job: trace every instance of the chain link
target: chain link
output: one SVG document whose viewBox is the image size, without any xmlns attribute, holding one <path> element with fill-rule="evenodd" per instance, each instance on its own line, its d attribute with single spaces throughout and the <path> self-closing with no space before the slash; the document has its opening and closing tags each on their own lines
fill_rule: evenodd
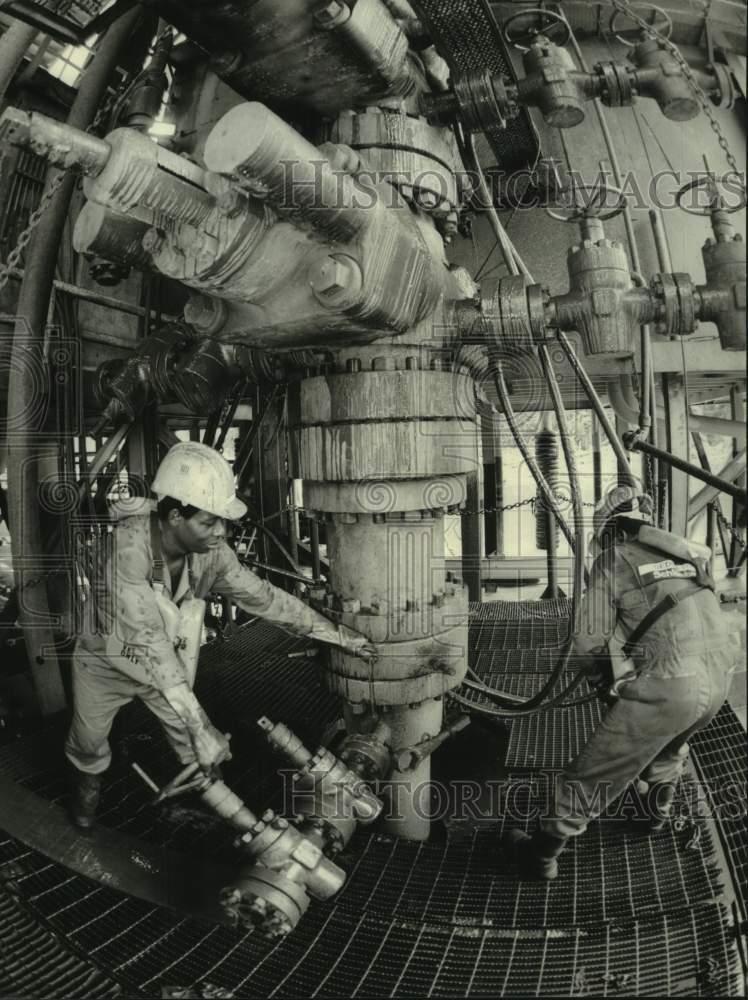
<svg viewBox="0 0 748 1000">
<path fill-rule="evenodd" d="M 19 266 L 23 254 L 33 234 L 63 183 L 67 174 L 67 168 L 61 168 L 43 193 L 37 207 L 31 214 L 27 225 L 18 238 L 15 246 L 10 252 L 4 264 L 0 265 L 0 292 L 10 279 L 14 270 Z M 128 76 L 125 76 L 117 89 L 111 93 L 99 109 L 85 132 L 94 134 L 110 113 L 114 105 L 128 85 Z M 0 172 L 9 152 L 5 146 L 0 154 Z"/>
<path fill-rule="evenodd" d="M 725 528 L 734 540 L 739 544 L 742 549 L 745 549 L 746 545 L 745 541 L 727 520 L 720 507 L 719 504 L 715 503 L 714 508 L 716 516 L 721 525 Z"/>
<path fill-rule="evenodd" d="M 10 279 L 12 272 L 20 264 L 23 253 L 27 246 L 35 229 L 38 225 L 63 182 L 67 171 L 61 170 L 54 178 L 44 193 L 37 207 L 30 215 L 28 224 L 19 236 L 15 246 L 8 256 L 7 260 L 0 268 L 0 290 L 2 290 Z"/>
<path fill-rule="evenodd" d="M 649 38 L 667 49 L 679 65 L 682 73 L 690 89 L 700 105 L 703 112 L 706 116 L 729 165 L 732 170 L 738 178 L 743 177 L 737 161 L 730 148 L 726 137 L 712 109 L 710 100 L 699 84 L 691 67 L 676 45 L 664 36 L 631 8 L 628 0 L 611 0 L 611 5 L 635 22 Z M 708 6 L 704 13 L 708 15 Z"/>
</svg>

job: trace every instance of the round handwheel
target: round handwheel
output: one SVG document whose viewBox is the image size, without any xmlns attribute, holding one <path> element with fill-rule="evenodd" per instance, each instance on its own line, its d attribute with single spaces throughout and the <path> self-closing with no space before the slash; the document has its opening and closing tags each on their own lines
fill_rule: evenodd
<svg viewBox="0 0 748 1000">
<path fill-rule="evenodd" d="M 502 31 L 505 41 L 510 45 L 520 51 L 527 51 L 538 35 L 544 35 L 559 45 L 565 45 L 570 37 L 570 26 L 564 17 L 552 11 L 539 8 L 530 8 L 515 13 L 502 23 Z M 520 26 L 514 33 L 510 32 L 510 25 L 525 18 L 524 27 Z M 537 18 L 534 25 L 528 24 L 526 19 L 533 15 Z M 557 37 L 560 33 L 562 40 Z"/>
<path fill-rule="evenodd" d="M 730 215 L 746 206 L 746 192 L 744 186 L 738 204 L 728 206 L 719 194 L 717 181 L 712 174 L 705 174 L 685 184 L 676 192 L 675 201 L 677 206 L 688 214 L 699 216 L 709 216 L 715 207 Z M 689 207 L 682 201 L 689 192 L 695 192 L 705 187 L 710 191 L 709 205 L 696 204 Z"/>
<path fill-rule="evenodd" d="M 596 218 L 602 221 L 608 220 L 620 214 L 624 209 L 626 205 L 625 197 L 619 189 L 607 186 L 589 185 L 576 185 L 561 194 L 570 195 L 574 200 L 573 204 L 555 209 L 549 206 L 545 208 L 547 213 L 553 219 L 563 222 L 577 222 L 589 218 Z M 577 195 L 583 191 L 592 192 L 592 196 L 583 204 L 577 201 Z M 618 200 L 614 205 L 607 207 L 607 196 L 610 194 L 618 195 Z"/>
<path fill-rule="evenodd" d="M 673 24 L 671 17 L 664 9 L 654 4 L 644 2 L 628 4 L 632 9 L 636 8 L 643 9 L 644 12 L 651 11 L 655 12 L 656 17 L 650 27 L 664 38 L 669 38 L 672 32 Z M 640 39 L 643 28 L 639 25 L 635 28 L 626 29 L 622 32 L 617 32 L 615 25 L 616 21 L 621 15 L 626 16 L 625 12 L 616 9 L 609 20 L 609 33 L 614 35 L 618 41 L 627 46 L 634 47 Z M 626 36 L 636 31 L 635 41 L 629 40 Z M 633 11 L 638 14 L 638 9 Z"/>
</svg>

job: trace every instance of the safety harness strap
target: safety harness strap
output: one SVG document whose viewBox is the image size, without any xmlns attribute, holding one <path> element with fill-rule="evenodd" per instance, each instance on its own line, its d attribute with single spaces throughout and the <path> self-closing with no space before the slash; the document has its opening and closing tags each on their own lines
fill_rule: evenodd
<svg viewBox="0 0 748 1000">
<path fill-rule="evenodd" d="M 159 518 L 157 511 L 152 511 L 150 515 L 150 523 L 151 543 L 153 559 L 153 582 L 162 586 L 165 586 L 164 566 L 161 542 L 161 534 Z"/>
<path fill-rule="evenodd" d="M 674 608 L 682 601 L 710 587 L 701 585 L 694 588 L 685 589 L 676 593 L 669 594 L 646 615 L 631 634 L 621 649 L 626 657 L 630 656 L 643 636 L 665 613 Z"/>
</svg>

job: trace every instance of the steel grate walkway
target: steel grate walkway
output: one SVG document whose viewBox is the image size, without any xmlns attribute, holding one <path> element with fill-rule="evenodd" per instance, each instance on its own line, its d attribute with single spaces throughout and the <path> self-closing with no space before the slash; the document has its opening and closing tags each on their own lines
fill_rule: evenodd
<svg viewBox="0 0 748 1000">
<path fill-rule="evenodd" d="M 313 903 L 294 934 L 275 947 L 250 934 L 188 918 L 91 882 L 0 834 L 0 934 L 5 926 L 4 895 L 12 889 L 24 911 L 73 965 L 86 957 L 80 975 L 98 975 L 102 997 L 113 983 L 129 996 L 153 996 L 170 989 L 221 987 L 239 997 L 458 996 L 742 996 L 740 964 L 727 892 L 710 824 L 689 811 L 698 798 L 685 786 L 678 801 L 685 821 L 651 840 L 626 836 L 614 817 L 603 818 L 563 857 L 559 879 L 552 885 L 518 882 L 497 844 L 505 822 L 526 826 L 547 790 L 539 768 L 552 769 L 595 722 L 575 709 L 566 728 L 542 722 L 552 739 L 527 745 L 538 761 L 520 760 L 519 747 L 533 732 L 510 733 L 508 773 L 497 768 L 488 814 L 450 823 L 448 838 L 423 844 L 394 840 L 375 832 L 360 832 L 340 860 L 350 875 L 342 892 L 329 904 Z M 235 756 L 226 777 L 255 810 L 280 800 L 279 761 L 253 731 L 260 714 L 287 721 L 312 746 L 337 712 L 308 661 L 288 660 L 286 654 L 300 643 L 257 621 L 222 646 L 208 647 L 201 663 L 200 694 L 214 720 L 232 732 Z M 158 779 L 172 776 L 174 767 L 155 724 L 137 707 L 122 717 L 102 822 L 153 843 L 232 860 L 231 833 L 184 804 L 157 811 L 128 768 L 134 758 Z M 540 682 L 531 672 L 545 665 L 566 628 L 564 601 L 553 606 L 492 604 L 473 608 L 473 632 L 486 640 L 474 653 L 480 672 L 524 695 Z M 22 740 L 0 750 L 0 770 L 50 799 L 64 793 L 59 727 L 32 741 Z M 694 749 L 709 780 L 742 778 L 730 712 L 726 708 Z M 725 829 L 735 872 L 745 874 L 744 819 Z M 486 642 L 489 633 L 497 640 L 492 653 Z M 61 962 L 59 954 L 50 949 L 50 961 Z"/>
</svg>

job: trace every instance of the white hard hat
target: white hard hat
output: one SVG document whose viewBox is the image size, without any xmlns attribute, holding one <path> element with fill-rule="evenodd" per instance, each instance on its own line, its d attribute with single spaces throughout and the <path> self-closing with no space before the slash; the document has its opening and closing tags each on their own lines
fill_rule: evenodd
<svg viewBox="0 0 748 1000">
<path fill-rule="evenodd" d="M 632 486 L 627 485 L 616 487 L 608 492 L 602 499 L 596 508 L 593 519 L 593 532 L 595 540 L 599 542 L 607 524 L 612 518 L 623 517 L 648 523 L 652 522 L 653 504 L 649 495 Z"/>
<path fill-rule="evenodd" d="M 181 442 L 172 447 L 159 465 L 151 488 L 160 499 L 168 495 L 186 505 L 190 505 L 219 517 L 236 521 L 246 513 L 246 505 L 236 497 L 233 471 L 224 458 L 213 448 L 198 442 Z"/>
</svg>

